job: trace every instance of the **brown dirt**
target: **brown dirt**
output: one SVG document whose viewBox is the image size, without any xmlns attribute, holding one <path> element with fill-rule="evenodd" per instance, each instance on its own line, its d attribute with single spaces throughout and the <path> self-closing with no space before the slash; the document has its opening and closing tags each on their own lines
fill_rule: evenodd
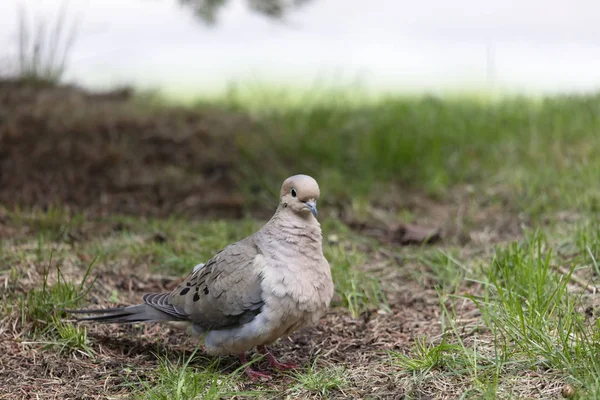
<svg viewBox="0 0 600 400">
<path fill-rule="evenodd" d="M 252 123 L 247 117 L 230 112 L 200 111 L 181 108 L 154 107 L 138 103 L 127 90 L 96 94 L 74 87 L 35 87 L 10 81 L 0 81 L 0 204 L 23 207 L 47 207 L 54 204 L 101 214 L 116 212 L 143 215 L 165 215 L 176 213 L 228 216 L 239 216 L 242 212 L 243 198 L 235 183 L 235 165 L 240 156 L 234 144 L 235 133 L 251 130 Z"/>
</svg>

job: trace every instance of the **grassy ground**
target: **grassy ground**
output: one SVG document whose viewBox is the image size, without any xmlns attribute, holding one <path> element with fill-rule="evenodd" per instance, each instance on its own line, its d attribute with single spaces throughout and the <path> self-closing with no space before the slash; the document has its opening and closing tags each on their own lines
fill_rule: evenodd
<svg viewBox="0 0 600 400">
<path fill-rule="evenodd" d="M 164 192 L 162 205 L 167 214 L 125 215 L 109 205 L 102 214 L 87 201 L 79 209 L 76 202 L 37 209 L 38 198 L 21 196 L 27 205 L 0 208 L 1 340 L 6 353 L 0 360 L 0 395 L 8 398 L 131 397 L 165 399 L 252 397 L 269 398 L 579 398 L 600 398 L 600 361 L 597 282 L 600 274 L 600 156 L 600 96 L 489 100 L 476 99 L 386 98 L 364 104 L 339 96 L 293 104 L 273 100 L 274 93 L 267 99 L 242 100 L 234 95 L 215 103 L 197 105 L 203 114 L 243 115 L 246 123 L 222 130 L 210 144 L 217 151 L 222 138 L 231 149 L 228 166 L 244 204 L 243 218 L 207 220 L 189 217 L 185 208 L 167 207 L 179 192 Z M 143 292 L 172 289 L 190 269 L 229 242 L 243 237 L 261 225 L 274 205 L 281 178 L 300 171 L 314 175 L 321 184 L 325 252 L 332 266 L 336 289 L 333 307 L 321 324 L 281 340 L 273 349 L 284 360 L 296 359 L 303 367 L 297 372 L 277 375 L 267 384 L 248 383 L 234 358 L 209 358 L 182 332 L 167 326 L 127 326 L 73 325 L 59 309 L 91 304 L 108 306 L 139 301 Z M 421 246 L 401 246 L 394 237 L 401 221 L 440 229 L 443 241 Z M 144 101 L 143 110 L 163 110 L 165 105 Z M 158 187 L 180 173 L 156 180 Z M 193 167 L 184 156 L 173 161 Z"/>
</svg>

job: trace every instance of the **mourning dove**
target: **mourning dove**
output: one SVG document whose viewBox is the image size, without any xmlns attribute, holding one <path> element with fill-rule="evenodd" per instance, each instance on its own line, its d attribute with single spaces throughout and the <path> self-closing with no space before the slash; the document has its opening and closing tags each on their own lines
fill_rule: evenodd
<svg viewBox="0 0 600 400">
<path fill-rule="evenodd" d="M 323 255 L 321 226 L 317 220 L 316 202 L 320 194 L 319 186 L 312 177 L 305 175 L 294 175 L 285 180 L 281 188 L 279 205 L 271 219 L 253 235 L 225 247 L 204 264 L 198 264 L 193 271 L 174 291 L 144 295 L 142 304 L 118 308 L 99 310 L 75 310 L 70 312 L 102 314 L 83 318 L 79 320 L 118 323 L 149 322 L 173 322 L 191 325 L 192 332 L 204 335 L 204 343 L 207 353 L 215 355 L 237 355 L 246 364 L 246 352 L 255 347 L 266 356 L 271 367 L 282 369 L 295 368 L 294 364 L 283 364 L 277 361 L 266 346 L 304 326 L 316 323 L 330 304 L 334 290 L 329 263 Z M 268 374 L 246 367 L 246 373 L 252 378 L 269 378 Z"/>
</svg>

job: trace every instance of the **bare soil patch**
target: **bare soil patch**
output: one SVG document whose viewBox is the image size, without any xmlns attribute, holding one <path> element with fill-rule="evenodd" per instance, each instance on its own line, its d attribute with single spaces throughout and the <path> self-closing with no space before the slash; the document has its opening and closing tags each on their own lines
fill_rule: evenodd
<svg viewBox="0 0 600 400">
<path fill-rule="evenodd" d="M 0 204 L 23 207 L 59 205 L 98 214 L 117 213 L 132 213 L 138 215 L 166 215 L 177 213 L 225 216 L 240 216 L 245 201 L 235 182 L 235 173 L 240 155 L 234 144 L 234 134 L 252 129 L 252 122 L 246 117 L 232 112 L 202 111 L 171 107 L 154 107 L 137 103 L 128 90 L 96 94 L 76 87 L 32 86 L 10 81 L 0 81 Z"/>
</svg>

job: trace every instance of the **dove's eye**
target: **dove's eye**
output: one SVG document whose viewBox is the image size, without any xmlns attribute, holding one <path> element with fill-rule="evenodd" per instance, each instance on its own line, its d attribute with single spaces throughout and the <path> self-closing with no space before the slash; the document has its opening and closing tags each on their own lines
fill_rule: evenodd
<svg viewBox="0 0 600 400">
<path fill-rule="evenodd" d="M 292 198 L 293 197 L 297 197 L 297 194 L 296 189 L 292 188 L 291 191 Z"/>
</svg>

